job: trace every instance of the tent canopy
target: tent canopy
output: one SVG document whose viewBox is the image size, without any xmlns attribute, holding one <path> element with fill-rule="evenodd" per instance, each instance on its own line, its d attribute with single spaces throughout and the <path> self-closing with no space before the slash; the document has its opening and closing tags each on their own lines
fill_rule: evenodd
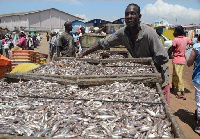
<svg viewBox="0 0 200 139">
<path fill-rule="evenodd" d="M 166 20 L 162 19 L 160 19 L 153 22 L 153 27 L 156 28 L 164 28 L 169 26 L 169 24 Z"/>
</svg>

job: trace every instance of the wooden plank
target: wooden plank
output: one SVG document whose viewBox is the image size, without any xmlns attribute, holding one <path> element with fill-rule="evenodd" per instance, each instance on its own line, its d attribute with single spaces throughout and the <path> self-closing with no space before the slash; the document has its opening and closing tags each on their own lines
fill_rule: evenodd
<svg viewBox="0 0 200 139">
<path fill-rule="evenodd" d="M 111 53 L 112 52 L 116 51 L 117 52 L 128 52 L 127 48 L 110 48 Z"/>
<path fill-rule="evenodd" d="M 123 78 L 99 78 L 83 79 L 78 79 L 77 82 L 78 86 L 83 87 L 95 86 L 109 84 L 113 83 L 117 81 L 118 82 L 125 82 L 130 81 L 134 83 L 143 82 L 141 83 L 148 84 L 153 83 L 160 82 L 158 78 L 152 77 L 154 78 L 150 77 L 123 77 L 125 78 L 121 77 Z"/>
<path fill-rule="evenodd" d="M 107 64 L 108 63 L 115 63 L 120 61 L 123 62 L 130 62 L 144 64 L 151 65 L 152 59 L 153 58 L 124 58 L 122 59 L 116 59 L 118 60 L 114 59 L 100 59 L 100 62 L 103 63 Z"/>
<path fill-rule="evenodd" d="M 161 75 L 156 73 L 146 74 L 142 74 L 138 75 L 134 74 L 124 74 L 108 75 L 83 75 L 79 76 L 73 75 L 56 75 L 48 74 L 32 73 L 6 73 L 5 76 L 7 78 L 19 79 L 19 78 L 23 79 L 32 80 L 30 79 L 35 80 L 37 78 L 41 78 L 39 79 L 45 78 L 43 79 L 50 78 L 55 80 L 60 79 L 64 79 L 76 81 L 80 79 L 86 80 L 97 79 L 95 80 L 102 79 L 107 79 L 109 82 L 109 79 L 120 79 L 125 80 L 129 78 L 136 78 L 136 80 L 139 75 L 140 79 L 152 78 L 157 78 L 158 80 L 156 81 L 161 82 Z"/>
<path fill-rule="evenodd" d="M 95 43 L 99 41 L 101 39 L 107 36 L 105 35 L 99 35 L 95 33 L 86 33 L 84 34 L 83 35 L 83 39 L 81 41 L 81 47 L 83 48 L 87 47 L 87 48 L 91 46 Z"/>
<path fill-rule="evenodd" d="M 164 95 L 159 84 L 157 82 L 156 84 L 156 88 L 159 93 L 160 91 L 160 96 L 162 100 L 164 103 L 164 108 L 167 116 L 171 122 L 172 124 L 172 130 L 174 134 L 175 138 L 186 139 L 186 138 L 178 123 L 175 118 L 175 117 L 170 108 L 169 105 L 168 105 Z"/>
<path fill-rule="evenodd" d="M 12 74 L 10 73 L 6 74 L 5 75 L 5 80 L 8 82 L 16 82 L 20 80 L 26 80 L 24 81 L 33 80 L 41 80 L 46 81 L 55 82 L 66 85 L 67 84 L 77 84 L 76 80 L 68 79 L 57 78 L 53 78 L 49 76 L 50 77 L 35 75 L 31 74 L 15 73 Z"/>
</svg>

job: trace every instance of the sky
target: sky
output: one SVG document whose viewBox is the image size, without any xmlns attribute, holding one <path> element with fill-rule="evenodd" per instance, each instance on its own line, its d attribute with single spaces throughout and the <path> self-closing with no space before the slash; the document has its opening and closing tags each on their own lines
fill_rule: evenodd
<svg viewBox="0 0 200 139">
<path fill-rule="evenodd" d="M 124 18 L 125 8 L 126 10 L 127 5 L 131 3 L 135 3 L 139 5 L 141 9 L 142 16 L 141 21 L 151 24 L 156 21 L 162 19 L 166 20 L 169 24 L 174 25 L 184 25 L 195 24 L 200 25 L 200 0 L 147 0 L 149 1 L 143 0 L 86 0 L 42 0 L 38 1 L 30 0 L 22 1 L 14 0 L 12 1 L 8 0 L 4 1 L 0 0 L 0 4 L 1 6 L 0 11 L 0 15 L 3 14 L 34 11 L 37 10 L 42 10 L 51 8 L 55 8 L 59 10 L 84 19 L 85 22 L 94 19 L 102 19 L 107 20 L 111 22 L 120 18 Z"/>
</svg>

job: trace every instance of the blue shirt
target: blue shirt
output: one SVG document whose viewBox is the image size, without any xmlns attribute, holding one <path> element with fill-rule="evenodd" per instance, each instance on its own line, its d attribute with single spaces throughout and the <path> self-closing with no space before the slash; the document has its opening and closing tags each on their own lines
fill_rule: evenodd
<svg viewBox="0 0 200 139">
<path fill-rule="evenodd" d="M 197 50 L 198 52 L 195 59 L 194 64 L 193 74 L 192 77 L 192 81 L 196 83 L 200 84 L 200 43 L 197 43 L 193 45 L 193 49 Z"/>
<path fill-rule="evenodd" d="M 74 42 L 78 42 L 77 41 L 79 37 L 78 35 L 74 35 L 73 33 Z"/>
</svg>

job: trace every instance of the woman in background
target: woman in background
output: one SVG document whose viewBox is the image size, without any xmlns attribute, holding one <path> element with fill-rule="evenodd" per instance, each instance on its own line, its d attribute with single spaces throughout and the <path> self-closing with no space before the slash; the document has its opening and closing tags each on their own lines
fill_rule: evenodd
<svg viewBox="0 0 200 139">
<path fill-rule="evenodd" d="M 22 48 L 22 50 L 26 50 L 26 36 L 24 32 L 20 32 L 19 36 L 20 38 L 19 42 L 16 44 L 18 46 Z"/>
<path fill-rule="evenodd" d="M 192 50 L 192 51 L 188 60 L 187 61 L 187 66 L 189 67 L 193 65 L 194 62 L 194 67 L 193 71 L 192 80 L 195 90 L 195 98 L 197 107 L 197 111 L 196 109 L 195 114 L 198 122 L 200 119 L 200 36 L 199 34 L 197 41 L 196 45 L 195 43 Z M 195 128 L 195 132 L 200 135 L 200 126 Z"/>
<path fill-rule="evenodd" d="M 172 43 L 173 61 L 173 67 L 172 84 L 172 89 L 174 92 L 176 88 L 176 96 L 177 98 L 185 100 L 186 99 L 184 95 L 185 95 L 184 90 L 184 85 L 182 77 L 184 66 L 186 63 L 186 56 L 185 58 L 186 46 L 190 44 L 191 44 L 191 40 L 187 37 L 185 37 L 184 28 L 181 26 L 177 26 L 176 28 L 175 26 L 174 34 L 173 34 L 175 38 Z"/>
</svg>

